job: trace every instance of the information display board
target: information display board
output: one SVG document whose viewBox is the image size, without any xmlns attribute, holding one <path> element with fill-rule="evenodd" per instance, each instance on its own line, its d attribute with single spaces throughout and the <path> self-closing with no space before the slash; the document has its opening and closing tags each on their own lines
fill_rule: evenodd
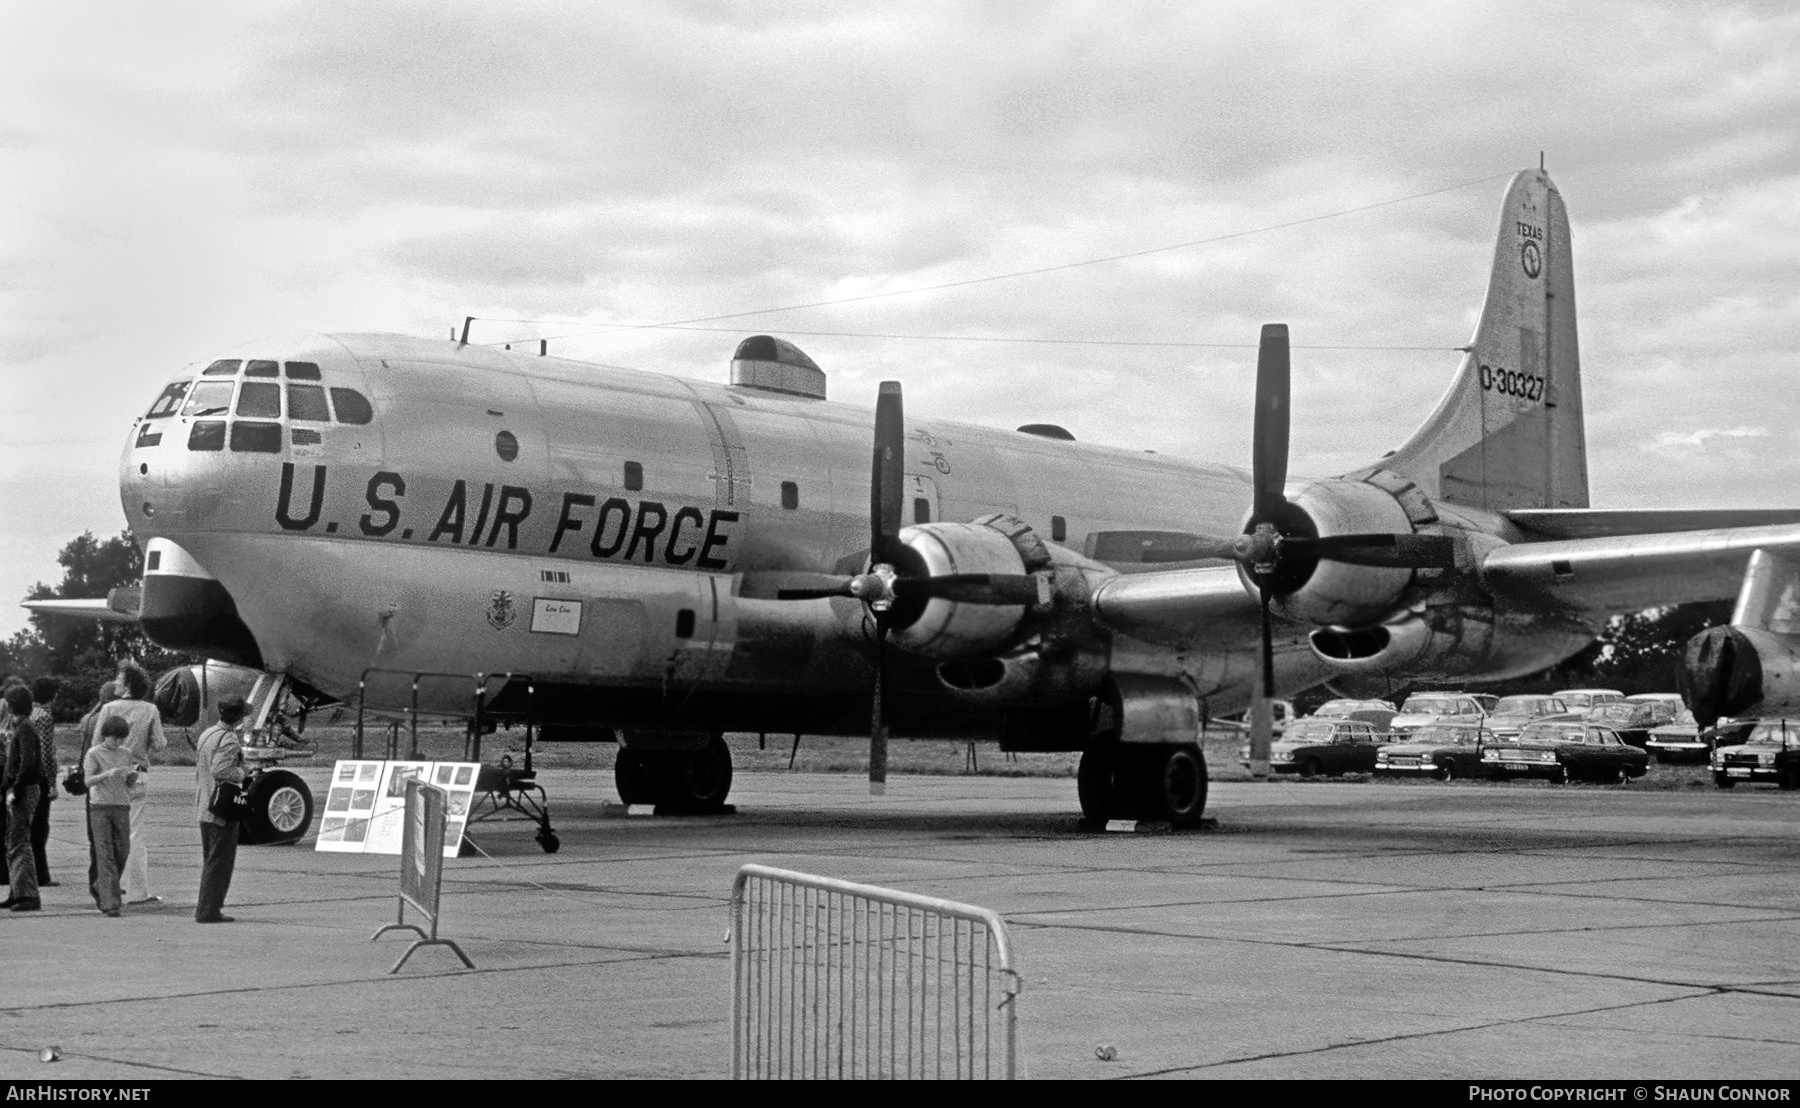
<svg viewBox="0 0 1800 1108">
<path fill-rule="evenodd" d="M 459 850 L 480 768 L 477 763 L 410 761 L 342 760 L 335 764 L 316 843 L 316 851 L 400 855 L 403 840 L 406 785 L 410 779 L 433 785 L 445 790 L 447 811 L 444 857 L 454 857 Z"/>
</svg>

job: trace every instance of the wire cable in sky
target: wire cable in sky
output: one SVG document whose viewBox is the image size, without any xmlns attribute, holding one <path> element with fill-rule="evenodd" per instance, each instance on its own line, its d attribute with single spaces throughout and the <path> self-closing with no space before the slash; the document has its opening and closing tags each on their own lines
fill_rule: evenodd
<svg viewBox="0 0 1800 1108">
<path fill-rule="evenodd" d="M 886 333 L 872 332 L 800 330 L 782 328 L 781 334 L 809 337 L 865 338 L 889 340 L 1067 345 L 1130 347 L 1229 349 L 1258 349 L 1258 343 L 1091 339 Z M 1444 344 L 1432 345 L 1347 345 L 1291 344 L 1291 349 L 1321 350 L 1408 351 L 1442 352 L 1461 348 Z M 677 324 L 662 324 L 657 329 L 702 332 L 741 333 L 742 327 L 711 327 Z M 536 339 L 506 341 L 528 344 Z M 533 322 L 523 321 L 488 320 L 492 322 Z"/>
<path fill-rule="evenodd" d="M 505 340 L 480 344 L 492 346 L 511 341 L 555 340 L 648 329 L 673 329 L 691 325 L 953 289 L 1131 259 L 1275 231 L 1374 210 L 1466 188 L 1511 176 L 1514 171 L 1503 172 L 1399 197 L 1269 225 L 1135 251 L 1028 269 L 915 287 L 862 294 L 854 296 L 652 323 L 609 326 L 556 335 L 538 336 L 528 340 Z M 493 319 L 472 316 L 484 322 L 547 323 L 554 321 Z"/>
</svg>

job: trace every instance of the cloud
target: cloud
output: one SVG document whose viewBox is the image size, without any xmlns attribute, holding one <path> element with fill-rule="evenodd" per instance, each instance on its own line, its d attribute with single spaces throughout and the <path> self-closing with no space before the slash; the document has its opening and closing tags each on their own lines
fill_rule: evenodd
<svg viewBox="0 0 1800 1108">
<path fill-rule="evenodd" d="M 1660 432 L 1651 443 L 1645 444 L 1644 449 L 1652 451 L 1676 451 L 1705 449 L 1710 439 L 1730 440 L 1764 438 L 1772 434 L 1767 427 L 1740 426 L 1731 428 L 1706 428 L 1687 433 L 1675 432 Z"/>
</svg>

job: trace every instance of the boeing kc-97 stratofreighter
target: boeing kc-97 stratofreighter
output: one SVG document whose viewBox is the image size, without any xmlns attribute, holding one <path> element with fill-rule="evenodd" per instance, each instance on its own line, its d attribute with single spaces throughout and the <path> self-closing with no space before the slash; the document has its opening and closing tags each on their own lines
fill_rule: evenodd
<svg viewBox="0 0 1800 1108">
<path fill-rule="evenodd" d="M 1752 551 L 1800 548 L 1800 511 L 1590 510 L 1568 220 L 1559 191 L 1540 168 L 1516 174 L 1506 191 L 1488 290 L 1474 336 L 1441 404 L 1399 447 L 1340 477 L 1287 480 L 1287 329 L 1266 326 L 1259 355 L 1254 456 L 1249 470 L 1082 442 L 1052 425 L 1005 430 L 903 414 L 898 383 L 883 383 L 876 412 L 826 400 L 826 375 L 793 344 L 765 335 L 741 342 L 724 385 L 447 341 L 369 334 L 314 334 L 250 343 L 172 377 L 134 428 L 121 461 L 121 496 L 130 527 L 148 542 L 137 615 L 158 644 L 278 674 L 307 693 L 406 710 L 417 674 L 471 675 L 417 685 L 422 708 L 462 714 L 485 681 L 493 712 L 530 712 L 546 738 L 617 738 L 617 782 L 624 801 L 716 810 L 731 786 L 725 731 L 871 735 L 871 781 L 885 780 L 885 736 L 996 738 L 1011 751 L 1082 751 L 1077 792 L 1084 816 L 1199 821 L 1207 797 L 1202 718 L 1244 708 L 1265 672 L 1269 691 L 1497 680 L 1538 671 L 1585 646 L 1610 614 L 1736 594 Z"/>
</svg>

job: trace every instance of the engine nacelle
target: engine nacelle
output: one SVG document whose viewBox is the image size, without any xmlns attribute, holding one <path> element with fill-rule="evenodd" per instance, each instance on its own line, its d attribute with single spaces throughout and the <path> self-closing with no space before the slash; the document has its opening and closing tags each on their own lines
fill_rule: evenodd
<svg viewBox="0 0 1800 1108">
<path fill-rule="evenodd" d="M 903 650 L 934 658 L 965 658 L 998 654 L 1028 637 L 1026 605 L 984 605 L 934 598 L 915 608 L 895 603 L 893 641 Z M 1039 565 L 1028 565 L 1028 554 L 1021 551 L 1020 543 L 1041 552 L 1043 545 L 1029 530 L 1021 527 L 1020 536 L 1012 536 L 987 522 L 965 523 L 939 522 L 905 527 L 899 537 L 918 560 L 913 572 L 934 577 L 961 574 L 1025 575 L 1049 559 L 1030 558 Z"/>
<path fill-rule="evenodd" d="M 1274 583 L 1274 607 L 1288 618 L 1315 624 L 1364 628 L 1393 617 L 1415 580 L 1416 570 L 1351 565 L 1326 559 L 1292 559 L 1283 565 Z M 1411 507 L 1396 492 L 1365 481 L 1332 480 L 1309 483 L 1290 501 L 1305 517 L 1293 520 L 1295 530 L 1324 536 L 1365 533 L 1413 533 L 1420 522 L 1436 519 L 1427 502 L 1409 485 Z M 1246 587 L 1254 594 L 1257 585 L 1243 570 Z"/>
<path fill-rule="evenodd" d="M 1729 626 L 1706 629 L 1688 642 L 1678 684 L 1700 724 L 1709 726 L 1721 716 L 1783 716 L 1800 713 L 1800 561 L 1759 549 L 1750 556 Z"/>
<path fill-rule="evenodd" d="M 1433 606 L 1383 624 L 1357 628 L 1326 627 L 1313 631 L 1309 639 L 1315 655 L 1332 666 L 1341 688 L 1354 689 L 1357 678 L 1382 678 L 1371 687 L 1377 696 L 1393 679 L 1461 681 L 1467 679 L 1496 680 L 1537 672 L 1574 653 L 1593 639 L 1592 632 L 1579 625 L 1542 616 L 1512 613 L 1501 614 L 1486 605 L 1450 603 Z"/>
<path fill-rule="evenodd" d="M 1800 634 L 1733 625 L 1706 629 L 1689 641 L 1679 679 L 1681 691 L 1702 726 L 1709 726 L 1721 717 L 1787 716 L 1800 715 Z"/>
</svg>

